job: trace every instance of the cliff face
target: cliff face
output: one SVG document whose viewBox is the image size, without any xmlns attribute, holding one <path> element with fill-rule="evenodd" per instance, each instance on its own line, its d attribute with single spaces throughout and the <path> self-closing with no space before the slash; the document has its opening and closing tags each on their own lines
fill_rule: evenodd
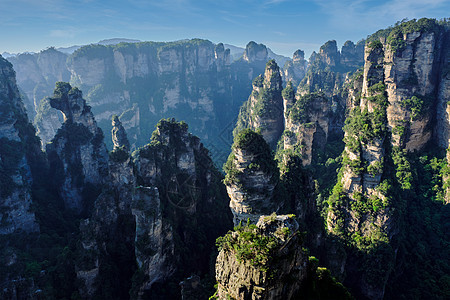
<svg viewBox="0 0 450 300">
<path fill-rule="evenodd" d="M 20 88 L 25 94 L 24 103 L 30 118 L 33 119 L 39 106 L 41 100 L 52 92 L 55 82 L 60 81 L 64 81 L 66 82 L 70 80 L 70 73 L 67 67 L 66 62 L 68 55 L 58 51 L 52 47 L 35 54 L 21 54 L 15 57 L 10 57 L 8 60 L 12 63 L 17 74 L 17 83 Z"/>
<path fill-rule="evenodd" d="M 87 209 L 94 199 L 92 199 L 92 195 L 83 196 L 83 193 L 87 193 L 88 185 L 98 190 L 104 182 L 104 178 L 108 173 L 106 148 L 103 142 L 103 134 L 100 128 L 98 128 L 90 108 L 82 97 L 81 91 L 77 88 L 72 88 L 68 83 L 58 82 L 55 89 L 53 97 L 50 100 L 50 105 L 63 113 L 64 119 L 63 125 L 58 131 L 51 144 L 47 144 L 47 151 L 52 170 L 55 177 L 55 181 L 59 183 L 59 190 L 67 208 L 73 209 L 79 213 Z"/>
<path fill-rule="evenodd" d="M 354 76 L 348 102 L 353 107 L 346 122 L 342 168 L 338 177 L 338 181 L 329 200 L 330 206 L 327 221 L 328 230 L 353 244 L 357 249 L 374 253 L 379 252 L 378 258 L 384 262 L 384 267 L 379 267 L 385 275 L 375 280 L 369 272 L 356 275 L 351 260 L 369 261 L 374 258 L 372 253 L 364 257 L 348 257 L 346 269 L 347 277 L 360 277 L 349 284 L 359 286 L 357 293 L 371 299 L 382 299 L 384 295 L 385 285 L 394 264 L 396 247 L 396 235 L 399 230 L 400 218 L 393 213 L 402 209 L 400 200 L 394 197 L 403 197 L 407 194 L 392 193 L 392 186 L 398 185 L 399 190 L 408 191 L 413 189 L 411 167 L 407 153 L 423 149 L 432 139 L 433 125 L 432 121 L 445 106 L 436 109 L 436 103 L 442 102 L 438 87 L 442 84 L 441 69 L 441 55 L 446 47 L 443 43 L 444 30 L 432 21 L 414 20 L 394 28 L 387 32 L 387 38 L 376 35 L 369 40 L 366 45 L 362 87 L 358 78 Z M 436 136 L 436 142 L 441 144 L 442 132 Z M 395 176 L 388 172 L 393 167 L 396 171 Z M 361 98 L 357 97 L 361 88 Z"/>
<path fill-rule="evenodd" d="M 266 62 L 268 57 L 268 51 L 265 45 L 261 44 L 258 44 L 252 41 L 247 44 L 247 45 L 243 55 L 243 59 L 248 62 L 254 62 L 259 61 Z"/>
<path fill-rule="evenodd" d="M 307 69 L 308 64 L 304 57 L 304 51 L 298 50 L 294 52 L 292 60 L 286 62 L 283 68 L 284 81 L 287 82 L 291 81 L 296 87 L 305 76 Z"/>
<path fill-rule="evenodd" d="M 30 157 L 28 153 L 34 150 L 40 151 L 35 148 L 36 144 L 35 133 L 28 120 L 25 109 L 16 84 L 15 75 L 12 65 L 0 56 L 0 172 L 1 176 L 0 183 L 0 205 L 2 209 L 0 213 L 0 218 L 2 221 L 0 225 L 0 235 L 8 234 L 21 230 L 28 232 L 39 232 L 39 227 L 36 221 L 36 217 L 31 205 L 32 201 L 31 187 L 33 182 L 30 163 Z"/>
<path fill-rule="evenodd" d="M 233 221 L 235 225 L 239 224 L 241 221 L 245 223 L 248 219 L 254 223 L 258 220 L 261 215 L 276 212 L 281 208 L 281 199 L 277 199 L 275 188 L 279 180 L 279 172 L 268 145 L 260 134 L 254 132 L 249 129 L 244 129 L 235 138 L 231 153 L 224 167 L 227 174 L 225 180 L 228 194 L 230 198 L 230 207 L 234 217 Z"/>
<path fill-rule="evenodd" d="M 146 275 L 140 286 L 141 292 L 148 293 L 154 283 L 167 281 L 172 274 L 176 278 L 189 275 L 189 271 L 200 275 L 206 273 L 208 269 L 208 263 L 204 258 L 214 244 L 215 238 L 231 227 L 231 217 L 227 208 L 228 197 L 224 188 L 220 186 L 220 175 L 214 168 L 211 160 L 207 151 L 197 138 L 188 133 L 186 124 L 162 119 L 152 137 L 152 143 L 140 149 L 135 156 L 135 160 L 138 182 L 140 186 L 137 194 L 134 198 L 132 211 L 136 221 L 136 257 L 140 271 Z"/>
<path fill-rule="evenodd" d="M 283 130 L 283 99 L 281 94 L 282 90 L 282 83 L 280 71 L 274 60 L 270 60 L 267 64 L 265 69 L 264 76 L 257 76 L 253 82 L 253 91 L 246 103 L 242 107 L 238 119 L 236 128 L 234 131 L 235 136 L 241 129 L 248 128 L 254 130 L 260 130 L 262 135 L 268 144 L 274 149 Z"/>
<path fill-rule="evenodd" d="M 313 150 L 323 150 L 326 144 L 328 135 L 330 119 L 330 105 L 329 100 L 322 94 L 318 93 L 316 94 L 310 94 L 303 96 L 297 95 L 294 103 L 290 109 L 285 114 L 285 129 L 283 137 L 284 150 L 292 151 L 298 153 L 302 160 L 302 165 L 311 165 L 313 154 Z"/>
<path fill-rule="evenodd" d="M 219 241 L 220 252 L 216 262 L 216 279 L 218 284 L 217 295 L 218 299 L 226 299 L 230 297 L 234 299 L 293 299 L 306 281 L 308 260 L 306 255 L 300 247 L 300 238 L 297 232 L 300 226 L 292 217 L 285 215 L 261 216 L 256 225 L 238 226 L 235 231 L 229 233 Z M 249 251 L 239 251 L 247 248 Z"/>
<path fill-rule="evenodd" d="M 76 263 L 77 277 L 81 281 L 80 294 L 84 297 L 90 298 L 123 295 L 118 298 L 127 297 L 129 290 L 133 298 L 164 297 L 178 297 L 179 291 L 170 289 L 163 291 L 153 285 L 164 286 L 178 282 L 192 273 L 203 275 L 208 273 L 209 269 L 208 261 L 204 259 L 205 255 L 210 255 L 216 237 L 224 233 L 231 225 L 231 215 L 226 206 L 228 200 L 224 187 L 219 185 L 221 177 L 214 167 L 207 151 L 197 138 L 188 133 L 186 124 L 168 120 L 161 120 L 152 136 L 152 142 L 138 150 L 131 159 L 125 147 L 119 144 L 110 154 L 108 184 L 95 202 L 92 216 L 81 223 L 81 243 L 79 249 L 81 259 Z M 113 130 L 113 140 L 125 140 L 126 136 L 118 136 L 119 130 Z M 120 120 L 113 118 L 114 129 L 120 128 Z M 121 271 L 110 274 L 111 269 Z M 122 282 L 117 287 L 114 282 Z"/>
<path fill-rule="evenodd" d="M 218 144 L 218 133 L 231 117 L 227 112 L 235 112 L 238 108 L 232 93 L 241 91 L 231 91 L 230 57 L 229 50 L 224 48 L 222 44 L 215 45 L 206 40 L 192 40 L 183 42 L 163 43 L 150 42 L 109 46 L 94 45 L 81 48 L 70 57 L 69 62 L 72 83 L 80 86 L 87 91 L 87 97 L 101 128 L 108 128 L 110 119 L 113 114 L 120 115 L 123 125 L 127 131 L 132 146 L 145 145 L 148 134 L 153 130 L 146 124 L 156 124 L 159 119 L 170 116 L 187 120 L 194 132 L 204 139 L 216 137 Z"/>
</svg>

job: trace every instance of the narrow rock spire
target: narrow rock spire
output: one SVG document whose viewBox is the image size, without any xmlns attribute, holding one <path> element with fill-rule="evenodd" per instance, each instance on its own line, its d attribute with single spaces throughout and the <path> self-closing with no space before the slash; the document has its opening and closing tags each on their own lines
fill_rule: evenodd
<svg viewBox="0 0 450 300">
<path fill-rule="evenodd" d="M 126 134 L 126 132 L 122 124 L 117 115 L 113 115 L 112 120 L 112 127 L 113 125 L 112 132 L 112 141 L 115 149 L 123 147 L 124 148 L 127 152 L 130 148 L 130 144 Z"/>
</svg>

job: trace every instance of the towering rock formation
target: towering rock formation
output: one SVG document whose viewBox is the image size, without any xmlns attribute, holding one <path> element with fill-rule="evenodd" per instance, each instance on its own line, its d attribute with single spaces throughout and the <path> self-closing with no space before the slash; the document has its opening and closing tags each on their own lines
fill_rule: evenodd
<svg viewBox="0 0 450 300">
<path fill-rule="evenodd" d="M 245 128 L 249 128 L 253 130 L 261 130 L 261 134 L 269 145 L 274 149 L 283 131 L 283 99 L 281 94 L 282 90 L 282 82 L 280 72 L 278 67 L 274 60 L 270 60 L 267 64 L 265 69 L 264 76 L 260 75 L 253 80 L 253 90 L 251 95 L 247 101 L 242 107 L 238 118 L 237 125 L 234 131 L 235 136 L 241 130 Z"/>
<path fill-rule="evenodd" d="M 323 93 L 314 93 L 301 96 L 297 94 L 297 99 L 287 101 L 287 103 L 295 102 L 285 113 L 285 130 L 283 136 L 283 140 L 284 150 L 292 151 L 302 157 L 302 165 L 311 165 L 313 154 L 313 150 L 323 150 L 326 145 L 330 123 L 330 102 Z M 286 89 L 290 89 L 289 85 Z M 287 90 L 283 93 L 286 94 Z"/>
<path fill-rule="evenodd" d="M 129 297 L 128 292 L 131 288 L 131 278 L 136 270 L 135 259 L 135 218 L 132 212 L 132 205 L 134 197 L 140 193 L 135 193 L 136 178 L 133 172 L 133 165 L 128 150 L 123 143 L 128 140 L 118 119 L 113 118 L 113 141 L 119 145 L 110 153 L 108 166 L 109 172 L 104 181 L 107 185 L 95 201 L 92 216 L 88 219 L 83 220 L 80 225 L 81 238 L 78 251 L 80 259 L 76 262 L 76 269 L 77 277 L 80 283 L 79 290 L 81 296 L 85 298 L 125 298 Z"/>
<path fill-rule="evenodd" d="M 188 133 L 186 124 L 168 120 L 161 120 L 152 136 L 152 142 L 139 150 L 134 158 L 139 186 L 133 200 L 132 210 L 136 221 L 136 259 L 142 275 L 138 294 L 147 293 L 158 296 L 158 289 L 152 289 L 154 282 L 165 282 L 171 278 L 188 277 L 189 273 L 204 274 L 208 272 L 208 263 L 205 259 L 205 253 L 210 253 L 216 237 L 226 232 L 231 226 L 231 216 L 227 208 L 228 198 L 225 190 L 221 183 L 221 175 L 214 167 L 207 151 L 197 138 Z"/>
<path fill-rule="evenodd" d="M 259 61 L 266 62 L 268 57 L 268 52 L 266 46 L 262 44 L 258 44 L 253 41 L 252 41 L 247 44 L 245 51 L 243 55 L 243 59 L 248 62 L 252 63 L 253 62 Z"/>
<path fill-rule="evenodd" d="M 0 205 L 2 208 L 0 211 L 0 235 L 8 234 L 21 230 L 25 232 L 39 232 L 39 227 L 36 221 L 35 213 L 32 208 L 32 197 L 31 188 L 33 181 L 30 164 L 33 157 L 39 155 L 40 150 L 36 148 L 36 143 L 39 143 L 35 136 L 35 132 L 28 120 L 27 115 L 16 84 L 15 73 L 11 64 L 0 56 L 0 177 Z"/>
<path fill-rule="evenodd" d="M 284 81 L 288 82 L 291 81 L 296 87 L 305 76 L 307 69 L 308 64 L 304 57 L 304 51 L 300 50 L 295 51 L 293 55 L 292 61 L 287 61 L 283 68 Z"/>
<path fill-rule="evenodd" d="M 344 44 L 341 49 L 340 58 L 340 64 L 348 68 L 357 68 L 361 67 L 361 64 L 364 60 L 364 53 L 365 41 L 363 40 L 359 41 L 356 45 L 351 41 L 347 40 Z"/>
<path fill-rule="evenodd" d="M 216 262 L 216 278 L 218 285 L 216 296 L 220 299 L 293 299 L 298 295 L 301 288 L 305 286 L 308 269 L 308 261 L 306 253 L 301 248 L 301 240 L 298 234 L 299 226 L 292 216 L 281 216 L 271 215 L 260 217 L 256 225 L 242 226 L 218 240 L 220 252 Z M 301 294 L 307 294 L 303 290 Z"/>
<path fill-rule="evenodd" d="M 278 198 L 275 192 L 279 178 L 279 172 L 268 145 L 260 134 L 254 132 L 249 129 L 244 129 L 235 137 L 235 141 L 232 147 L 232 151 L 224 168 L 227 174 L 224 181 L 227 187 L 227 191 L 230 198 L 230 207 L 234 217 L 233 221 L 235 225 L 239 224 L 241 221 L 245 223 L 248 219 L 255 224 L 261 215 L 277 212 L 280 208 L 282 199 Z"/>
<path fill-rule="evenodd" d="M 435 104 L 441 102 L 438 87 L 442 53 L 448 50 L 443 42 L 447 31 L 433 20 L 423 19 L 410 21 L 372 36 L 366 44 L 364 75 L 360 100 L 354 93 L 350 93 L 352 108 L 344 129 L 346 146 L 343 155 L 343 162 L 337 183 L 329 200 L 330 206 L 327 221 L 328 230 L 347 241 L 367 256 L 351 256 L 347 258 L 346 270 L 350 285 L 357 287 L 356 294 L 372 299 L 383 299 L 386 282 L 394 264 L 396 244 L 396 235 L 399 230 L 399 220 L 393 212 L 402 210 L 401 201 L 394 197 L 405 197 L 405 193 L 392 193 L 392 186 L 397 186 L 398 190 L 407 191 L 412 190 L 412 179 L 411 166 L 406 153 L 423 149 L 432 138 L 433 124 L 433 117 L 436 113 Z M 371 272 L 358 273 L 350 260 L 370 265 Z M 359 89 L 359 79 L 355 76 L 353 87 L 355 91 Z M 377 265 L 371 264 L 375 256 L 382 264 Z M 373 276 L 377 271 L 384 276 Z M 392 166 L 386 157 L 392 157 Z M 437 143 L 443 135 L 438 134 Z M 396 169 L 396 173 L 392 174 L 391 168 Z"/>
<path fill-rule="evenodd" d="M 112 127 L 113 125 L 112 132 L 112 138 L 114 149 L 122 148 L 122 146 L 125 151 L 130 151 L 130 145 L 124 128 L 117 115 L 112 116 Z"/>
<path fill-rule="evenodd" d="M 79 213 L 88 208 L 94 200 L 95 194 L 90 194 L 88 190 L 99 190 L 104 182 L 104 178 L 107 174 L 108 170 L 107 163 L 107 153 L 106 148 L 103 142 L 103 135 L 102 131 L 97 125 L 90 108 L 82 97 L 81 91 L 77 88 L 72 88 L 69 83 L 57 82 L 53 96 L 50 100 L 50 105 L 63 113 L 64 119 L 63 125 L 58 131 L 51 144 L 47 144 L 47 151 L 52 170 L 55 177 L 55 181 L 59 183 L 59 191 L 65 202 L 67 208 L 73 209 Z"/>
</svg>

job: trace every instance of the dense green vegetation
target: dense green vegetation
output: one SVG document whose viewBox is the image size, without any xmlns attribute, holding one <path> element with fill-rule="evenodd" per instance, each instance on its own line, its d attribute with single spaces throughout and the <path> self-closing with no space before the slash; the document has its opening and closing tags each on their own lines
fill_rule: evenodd
<svg viewBox="0 0 450 300">
<path fill-rule="evenodd" d="M 425 32 L 437 32 L 440 22 L 434 19 L 422 18 L 418 20 L 414 19 L 409 21 L 405 19 L 397 23 L 392 27 L 378 31 L 367 38 L 367 44 L 372 48 L 380 47 L 379 39 L 382 38 L 386 39 L 387 44 L 391 46 L 391 50 L 401 52 L 407 43 L 404 40 L 404 35 L 416 32 L 422 33 Z"/>
<path fill-rule="evenodd" d="M 327 101 L 323 92 L 319 92 L 315 93 L 309 93 L 305 95 L 298 98 L 293 106 L 289 111 L 289 118 L 296 122 L 301 123 L 306 123 L 310 122 L 309 117 L 313 109 L 313 102 Z"/>
<path fill-rule="evenodd" d="M 273 252 L 275 248 L 279 246 L 275 237 L 261 234 L 255 224 L 251 224 L 248 221 L 246 225 L 239 224 L 238 226 L 234 227 L 234 232 L 230 231 L 225 236 L 217 238 L 216 243 L 219 250 L 230 251 L 234 252 L 237 260 L 239 263 L 243 263 L 247 262 L 256 267 L 260 267 L 264 272 L 268 271 L 267 267 L 274 253 Z M 288 230 L 285 232 L 286 236 L 290 235 L 288 228 L 284 227 Z"/>
<path fill-rule="evenodd" d="M 235 136 L 233 145 L 232 147 L 233 151 L 229 156 L 227 161 L 224 165 L 224 170 L 226 174 L 224 181 L 225 184 L 230 184 L 232 183 L 239 184 L 241 172 L 237 169 L 236 162 L 236 157 L 234 152 L 238 150 L 254 157 L 249 168 L 250 169 L 260 170 L 267 174 L 273 174 L 273 178 L 276 178 L 278 173 L 278 169 L 271 150 L 269 146 L 260 134 L 249 129 L 244 129 Z"/>
</svg>

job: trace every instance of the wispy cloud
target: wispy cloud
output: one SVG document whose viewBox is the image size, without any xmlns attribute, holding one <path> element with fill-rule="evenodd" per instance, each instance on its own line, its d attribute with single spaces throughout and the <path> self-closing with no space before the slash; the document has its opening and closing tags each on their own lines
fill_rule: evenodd
<svg viewBox="0 0 450 300">
<path fill-rule="evenodd" d="M 76 35 L 77 31 L 73 29 L 54 29 L 56 30 L 51 30 L 49 36 L 55 38 L 74 38 Z"/>
</svg>

